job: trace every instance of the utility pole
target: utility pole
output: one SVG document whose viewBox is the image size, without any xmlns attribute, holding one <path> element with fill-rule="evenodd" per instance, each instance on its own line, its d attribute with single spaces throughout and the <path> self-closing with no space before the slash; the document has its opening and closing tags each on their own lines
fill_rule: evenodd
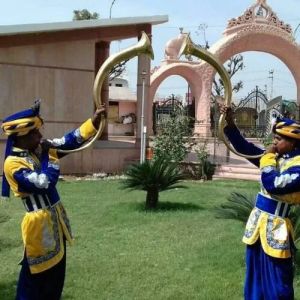
<svg viewBox="0 0 300 300">
<path fill-rule="evenodd" d="M 272 70 L 269 70 L 269 77 L 267 78 L 271 79 L 271 87 L 270 96 L 270 100 L 272 100 L 273 96 L 273 85 L 274 73 L 274 69 L 270 69 Z"/>
<path fill-rule="evenodd" d="M 110 7 L 110 12 L 109 17 L 111 20 L 112 8 L 116 0 L 113 0 Z"/>
<path fill-rule="evenodd" d="M 143 70 L 141 74 L 142 82 L 142 94 L 141 113 L 141 128 L 140 136 L 141 134 L 140 156 L 140 163 L 142 164 L 145 160 L 146 141 L 147 128 L 144 124 L 144 111 L 145 93 L 145 78 L 147 74 L 145 70 Z"/>
</svg>

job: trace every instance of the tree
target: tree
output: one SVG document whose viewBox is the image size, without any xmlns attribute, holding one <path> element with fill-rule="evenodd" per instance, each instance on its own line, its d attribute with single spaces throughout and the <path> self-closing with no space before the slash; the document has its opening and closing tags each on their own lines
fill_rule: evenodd
<svg viewBox="0 0 300 300">
<path fill-rule="evenodd" d="M 244 69 L 243 56 L 239 54 L 234 56 L 230 58 L 227 64 L 227 71 L 229 75 L 231 79 L 238 71 Z M 224 84 L 222 79 L 220 78 L 218 79 L 214 78 L 213 84 L 213 88 L 212 95 L 214 99 L 217 96 L 223 96 L 224 92 Z M 233 85 L 233 89 L 232 87 L 233 92 L 237 92 L 243 87 L 243 83 L 241 80 L 239 81 Z"/>
<path fill-rule="evenodd" d="M 215 77 L 213 81 L 213 88 L 211 96 L 211 106 L 210 110 L 211 128 L 215 135 L 215 123 L 218 118 L 219 114 L 218 109 L 216 109 L 216 102 L 218 97 L 222 97 L 224 94 L 224 84 L 222 79 L 221 78 L 217 78 Z M 227 64 L 227 71 L 229 75 L 230 79 L 239 71 L 243 69 L 244 68 L 243 57 L 243 56 L 239 54 L 234 56 L 230 58 Z M 241 80 L 236 83 L 232 86 L 232 91 L 236 93 L 237 92 L 241 89 L 243 88 L 243 83 Z"/>
<path fill-rule="evenodd" d="M 141 190 L 146 191 L 146 195 L 145 210 L 153 210 L 157 209 L 158 205 L 159 197 L 159 192 L 176 188 L 182 188 L 185 186 L 178 185 L 179 181 L 183 179 L 183 175 L 179 170 L 177 164 L 169 161 L 166 157 L 161 157 L 153 161 L 147 160 L 141 164 L 131 165 L 125 173 L 127 177 L 123 183 L 124 188 L 135 190 Z"/>
<path fill-rule="evenodd" d="M 112 69 L 109 74 L 109 81 L 111 81 L 116 78 L 120 76 L 126 69 L 126 63 L 128 62 L 128 58 L 127 60 L 125 60 L 115 65 Z"/>
<path fill-rule="evenodd" d="M 232 78 L 238 71 L 243 69 L 244 67 L 243 60 L 243 56 L 239 54 L 230 58 L 227 64 L 227 70 L 229 74 L 229 77 Z M 209 43 L 206 37 L 206 30 L 209 26 L 205 23 L 200 23 L 196 31 L 197 36 L 202 36 L 204 44 L 198 44 L 201 48 L 209 49 Z M 214 78 L 213 85 L 212 97 L 214 102 L 216 96 L 223 96 L 224 86 L 222 79 L 218 79 Z M 243 82 L 239 80 L 233 87 L 233 92 L 238 92 L 243 86 Z"/>
<path fill-rule="evenodd" d="M 87 20 L 94 19 L 99 19 L 99 14 L 96 12 L 90 13 L 87 9 L 83 9 L 81 10 L 74 10 L 73 13 L 73 21 Z"/>
</svg>

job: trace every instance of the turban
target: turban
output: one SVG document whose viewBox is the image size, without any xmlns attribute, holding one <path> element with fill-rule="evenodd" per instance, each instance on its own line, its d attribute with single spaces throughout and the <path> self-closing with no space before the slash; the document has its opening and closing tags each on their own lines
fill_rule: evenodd
<svg viewBox="0 0 300 300">
<path fill-rule="evenodd" d="M 5 153 L 5 158 L 10 155 L 14 142 L 14 137 L 27 135 L 31 130 L 35 129 L 39 129 L 42 125 L 43 121 L 39 114 L 40 108 L 40 100 L 36 100 L 34 104 L 31 108 L 18 112 L 5 118 L 2 123 L 1 127 L 4 133 L 8 136 Z M 3 173 L 2 188 L 2 196 L 9 197 L 9 189 L 10 191 L 9 185 L 4 174 Z"/>
<path fill-rule="evenodd" d="M 38 129 L 42 126 L 43 122 L 39 115 L 40 102 L 36 102 L 34 106 L 32 108 L 18 112 L 4 119 L 1 127 L 6 135 L 9 136 L 22 136 L 27 134 L 32 130 L 37 128 Z"/>
<path fill-rule="evenodd" d="M 293 120 L 286 118 L 277 118 L 272 130 L 273 130 L 273 133 L 276 133 L 280 135 L 294 139 L 299 139 L 300 141 L 300 124 L 296 122 Z"/>
</svg>

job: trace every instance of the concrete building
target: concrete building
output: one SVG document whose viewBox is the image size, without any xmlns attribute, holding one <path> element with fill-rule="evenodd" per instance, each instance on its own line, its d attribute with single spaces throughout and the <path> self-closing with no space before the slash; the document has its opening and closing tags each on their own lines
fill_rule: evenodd
<svg viewBox="0 0 300 300">
<path fill-rule="evenodd" d="M 137 107 L 137 99 L 136 94 L 131 91 L 128 84 L 128 80 L 122 77 L 118 77 L 109 82 L 109 99 L 108 122 L 108 135 L 112 137 L 117 136 L 136 136 L 136 125 L 137 117 L 136 119 Z"/>
<path fill-rule="evenodd" d="M 35 98 L 42 98 L 42 113 L 45 123 L 44 136 L 49 138 L 61 136 L 67 131 L 77 127 L 83 121 L 92 115 L 94 110 L 93 95 L 93 87 L 95 76 L 100 66 L 109 56 L 111 41 L 139 37 L 144 30 L 151 39 L 152 26 L 169 21 L 167 16 L 150 16 L 146 17 L 120 18 L 95 20 L 76 21 L 59 23 L 0 26 L 0 119 L 8 115 L 32 105 Z M 111 145 L 108 141 L 95 142 L 93 146 L 84 151 L 70 155 L 62 160 L 62 173 L 69 173 L 116 172 L 122 170 L 125 160 L 139 156 L 139 135 L 135 143 L 129 147 Z M 150 59 L 144 55 L 139 55 L 137 69 L 137 99 L 141 99 L 142 91 L 140 75 L 144 69 L 150 75 Z M 6 137 L 1 134 L 0 145 L 0 158 L 3 162 L 3 156 Z M 108 105 L 108 86 L 107 81 L 101 92 L 101 96 Z M 145 98 L 148 102 L 149 75 L 145 79 Z M 137 115 L 141 110 L 141 101 L 137 101 Z M 107 138 L 107 127 L 104 133 L 104 139 Z"/>
</svg>

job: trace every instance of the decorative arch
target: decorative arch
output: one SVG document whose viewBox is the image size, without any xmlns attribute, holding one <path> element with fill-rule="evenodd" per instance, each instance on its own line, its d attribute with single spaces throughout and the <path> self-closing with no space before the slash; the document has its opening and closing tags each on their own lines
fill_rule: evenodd
<svg viewBox="0 0 300 300">
<path fill-rule="evenodd" d="M 291 26 L 278 19 L 276 13 L 267 5 L 266 0 L 256 0 L 256 3 L 249 7 L 241 16 L 229 20 L 228 24 L 222 38 L 208 50 L 217 56 L 221 62 L 225 62 L 231 57 L 236 54 L 248 51 L 258 51 L 268 53 L 273 55 L 283 62 L 289 69 L 293 76 L 297 87 L 297 102 L 300 103 L 300 47 L 293 38 Z M 161 81 L 165 79 L 169 74 L 182 76 L 193 86 L 192 93 L 195 98 L 196 109 L 195 116 L 196 120 L 195 133 L 204 136 L 210 136 L 210 100 L 213 80 L 215 72 L 211 66 L 204 62 L 197 63 L 193 62 L 184 62 L 180 61 L 178 55 L 180 47 L 184 38 L 185 34 L 181 32 L 177 38 L 171 40 L 166 44 L 165 53 L 165 59 L 160 67 L 153 72 L 150 83 L 150 99 L 153 99 L 155 92 Z"/>
<path fill-rule="evenodd" d="M 190 86 L 190 90 L 192 94 L 195 99 L 195 108 L 197 119 L 196 117 L 195 128 L 204 127 L 206 131 L 206 135 L 210 135 L 210 93 L 207 99 L 201 99 L 201 95 L 203 94 L 203 90 L 207 85 L 212 77 L 214 71 L 212 67 L 204 63 L 195 62 L 187 61 L 184 62 L 177 59 L 172 58 L 164 61 L 162 65 L 158 68 L 154 70 L 150 80 L 149 99 L 153 100 L 156 92 L 160 84 L 167 78 L 173 75 L 177 75 L 183 77 L 187 81 Z M 150 126 L 152 123 L 152 119 L 150 119 L 149 124 Z M 196 134 L 199 130 L 195 130 Z"/>
<path fill-rule="evenodd" d="M 278 35 L 278 31 L 275 35 L 273 29 L 259 26 L 253 26 L 246 32 L 238 32 L 220 40 L 218 44 L 211 47 L 210 51 L 216 55 L 223 62 L 227 61 L 231 57 L 236 54 L 248 51 L 257 51 L 271 54 L 283 62 L 288 68 L 292 74 L 297 85 L 297 99 L 300 101 L 300 59 L 300 49 L 298 44 L 293 39 L 291 34 L 290 36 L 290 40 L 287 40 L 285 35 Z M 268 33 L 265 29 L 271 29 Z"/>
<path fill-rule="evenodd" d="M 153 99 L 158 88 L 161 83 L 167 78 L 174 75 L 177 75 L 182 77 L 187 81 L 191 88 L 192 92 L 196 92 L 201 91 L 201 87 L 195 78 L 199 77 L 198 76 L 196 70 L 190 64 L 186 63 L 179 63 L 175 65 L 169 65 L 162 67 L 157 71 L 155 72 L 154 76 L 151 76 L 150 89 L 150 98 Z"/>
</svg>

